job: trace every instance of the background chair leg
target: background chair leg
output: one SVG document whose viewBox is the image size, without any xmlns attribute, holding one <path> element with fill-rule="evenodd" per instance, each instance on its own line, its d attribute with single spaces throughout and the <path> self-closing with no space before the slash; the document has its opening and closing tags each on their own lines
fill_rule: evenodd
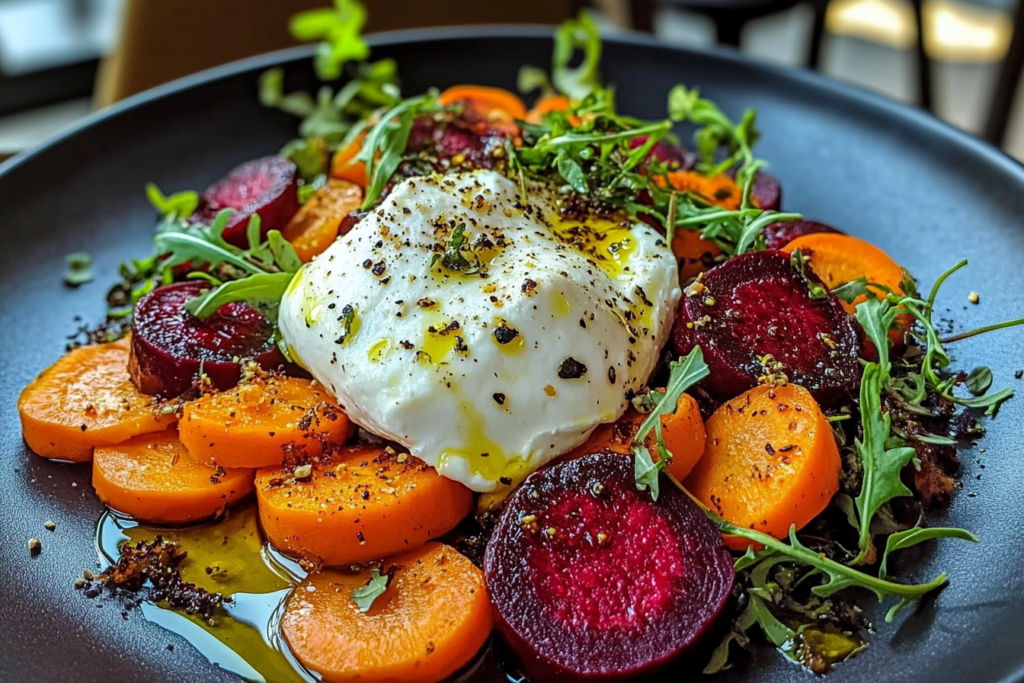
<svg viewBox="0 0 1024 683">
<path fill-rule="evenodd" d="M 828 0 L 813 0 L 811 4 L 813 9 L 814 13 L 806 64 L 807 68 L 815 70 L 819 69 L 821 50 L 825 32 Z"/>
<path fill-rule="evenodd" d="M 1001 147 L 1005 140 L 1011 111 L 1024 67 L 1024 6 L 1018 5 L 1015 14 L 1012 38 L 1006 58 L 1001 66 L 997 82 L 984 132 L 984 138 L 994 145 Z"/>
<path fill-rule="evenodd" d="M 740 49 L 742 30 L 746 22 L 727 15 L 714 16 L 713 19 L 715 25 L 717 41 L 719 44 L 726 45 Z"/>
<path fill-rule="evenodd" d="M 918 87 L 918 103 L 920 107 L 928 111 L 933 111 L 932 82 L 932 66 L 925 47 L 925 36 L 923 16 L 923 0 L 912 0 L 913 8 L 917 33 L 916 52 Z"/>
<path fill-rule="evenodd" d="M 656 5 L 656 0 L 632 0 L 630 3 L 630 17 L 633 30 L 653 33 L 654 25 L 654 17 Z"/>
</svg>

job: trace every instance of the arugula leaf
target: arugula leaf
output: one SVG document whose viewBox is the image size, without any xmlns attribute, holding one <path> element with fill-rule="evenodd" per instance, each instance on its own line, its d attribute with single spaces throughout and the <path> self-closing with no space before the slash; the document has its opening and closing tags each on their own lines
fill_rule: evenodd
<svg viewBox="0 0 1024 683">
<path fill-rule="evenodd" d="M 880 390 L 888 380 L 891 366 L 889 359 L 889 343 L 888 332 L 891 328 L 897 313 L 897 308 L 893 306 L 886 300 L 881 300 L 875 297 L 869 292 L 866 300 L 856 306 L 856 318 L 876 348 L 879 358 L 878 365 L 880 369 Z"/>
<path fill-rule="evenodd" d="M 155 183 L 146 183 L 146 195 L 152 205 L 162 217 L 171 217 L 186 218 L 194 213 L 198 206 L 200 196 L 194 191 L 182 191 L 166 197 Z"/>
<path fill-rule="evenodd" d="M 971 541 L 976 543 L 980 542 L 978 537 L 966 530 L 959 528 L 933 527 L 927 528 L 916 527 L 891 534 L 887 540 L 886 547 L 879 568 L 879 577 L 885 577 L 887 573 L 887 563 L 890 554 L 898 550 L 908 548 L 931 539 L 944 538 L 953 538 Z"/>
<path fill-rule="evenodd" d="M 162 262 L 163 267 L 171 267 L 190 262 L 197 266 L 207 265 L 214 266 L 226 263 L 246 273 L 255 274 L 264 270 L 247 258 L 245 252 L 227 243 L 220 237 L 233 211 L 226 209 L 218 214 L 211 226 L 195 226 L 189 227 L 175 224 L 167 225 L 154 236 L 154 243 L 157 253 L 167 255 Z"/>
<path fill-rule="evenodd" d="M 92 259 L 90 254 L 83 252 L 74 252 L 66 255 L 66 269 L 63 275 L 64 282 L 69 286 L 76 287 L 86 283 L 93 279 L 91 268 Z"/>
<path fill-rule="evenodd" d="M 424 95 L 403 101 L 382 115 L 380 121 L 371 128 L 360 152 L 356 158 L 365 163 L 367 176 L 370 179 L 361 209 L 365 211 L 372 207 L 380 197 L 386 185 L 402 160 L 415 116 L 425 106 L 435 106 L 436 98 L 428 95 Z"/>
<path fill-rule="evenodd" d="M 591 12 L 585 10 L 580 12 L 577 19 L 564 21 L 556 31 L 554 38 L 554 47 L 552 63 L 552 80 L 556 90 L 572 99 L 582 100 L 596 90 L 601 88 L 599 69 L 602 47 L 597 25 Z M 570 64 L 577 50 L 582 50 L 584 54 L 583 62 L 573 69 Z"/>
<path fill-rule="evenodd" d="M 985 366 L 974 368 L 965 380 L 965 387 L 975 396 L 981 396 L 985 394 L 991 386 L 993 381 L 993 375 L 991 369 Z"/>
<path fill-rule="evenodd" d="M 530 66 L 521 67 L 517 77 L 517 88 L 520 92 L 525 94 L 533 91 L 539 89 L 543 91 L 548 91 L 552 89 L 552 85 L 546 72 L 542 69 Z"/>
<path fill-rule="evenodd" d="M 911 496 L 912 492 L 904 485 L 900 478 L 901 469 L 915 456 L 915 450 L 910 447 L 886 448 L 890 433 L 891 415 L 881 412 L 882 370 L 877 363 L 867 363 L 864 368 L 860 391 L 860 409 L 862 417 L 863 439 L 855 439 L 855 445 L 863 465 L 863 480 L 860 493 L 855 500 L 860 528 L 859 541 L 860 552 L 852 564 L 859 564 L 865 558 L 871 543 L 871 521 L 881 505 L 896 497 Z"/>
<path fill-rule="evenodd" d="M 397 568 L 393 566 L 382 576 L 379 569 L 375 567 L 371 571 L 370 579 L 366 585 L 352 590 L 352 600 L 363 614 L 368 612 L 371 608 L 375 600 L 385 593 L 394 577 Z"/>
<path fill-rule="evenodd" d="M 587 194 L 589 190 L 583 170 L 575 160 L 561 152 L 556 159 L 556 167 L 559 173 L 574 190 L 582 194 Z"/>
<path fill-rule="evenodd" d="M 287 273 L 294 273 L 301 269 L 303 265 L 294 248 L 283 236 L 279 231 L 271 229 L 268 233 L 268 242 L 269 248 L 273 257 L 273 262 L 283 271 Z"/>
<path fill-rule="evenodd" d="M 297 167 L 302 178 L 306 181 L 307 185 L 312 181 L 326 172 L 328 160 L 328 151 L 322 138 L 312 138 L 310 139 L 296 139 L 289 142 L 279 151 L 280 155 L 290 159 Z"/>
<path fill-rule="evenodd" d="M 278 273 L 258 273 L 242 279 L 229 281 L 206 291 L 199 296 L 188 301 L 185 305 L 186 310 L 202 321 L 212 315 L 224 305 L 233 302 L 244 301 L 259 311 L 273 323 L 277 323 L 277 314 L 280 302 L 295 274 L 288 272 Z"/>
<path fill-rule="evenodd" d="M 828 597 L 842 590 L 853 587 L 865 588 L 875 593 L 880 602 L 892 597 L 899 598 L 899 602 L 889 609 L 884 620 L 889 623 L 901 609 L 947 583 L 946 575 L 942 574 L 926 584 L 909 585 L 891 582 L 862 572 L 831 559 L 804 546 L 797 538 L 795 526 L 790 527 L 789 544 L 752 529 L 736 526 L 724 520 L 706 508 L 706 513 L 722 534 L 738 536 L 754 543 L 758 543 L 788 559 L 813 567 L 828 578 L 828 582 L 811 588 L 812 592 L 820 597 Z"/>
<path fill-rule="evenodd" d="M 657 392 L 658 397 L 653 409 L 640 425 L 632 443 L 632 448 L 635 457 L 634 472 L 637 488 L 642 491 L 650 489 L 652 499 L 656 501 L 660 493 L 658 474 L 673 458 L 665 447 L 661 432 L 661 417 L 675 412 L 680 397 L 689 388 L 708 376 L 709 370 L 704 360 L 701 348 L 697 346 L 683 358 L 670 363 L 670 374 L 664 394 Z M 656 431 L 659 461 L 655 464 L 645 444 L 646 438 L 652 429 Z"/>
<path fill-rule="evenodd" d="M 361 36 L 361 32 L 366 20 L 366 12 L 362 4 L 354 0 L 334 0 L 334 9 L 326 8 L 309 10 L 295 14 L 290 23 L 290 31 L 297 40 L 304 42 L 321 41 L 314 58 L 314 65 L 321 80 L 333 80 L 340 76 L 344 64 L 349 61 L 358 61 L 366 59 L 370 52 L 369 46 Z"/>
<path fill-rule="evenodd" d="M 791 253 L 791 263 L 794 268 L 808 287 L 810 298 L 815 301 L 828 298 L 828 291 L 820 284 L 811 279 L 807 272 L 805 259 L 802 251 L 798 248 Z"/>
</svg>

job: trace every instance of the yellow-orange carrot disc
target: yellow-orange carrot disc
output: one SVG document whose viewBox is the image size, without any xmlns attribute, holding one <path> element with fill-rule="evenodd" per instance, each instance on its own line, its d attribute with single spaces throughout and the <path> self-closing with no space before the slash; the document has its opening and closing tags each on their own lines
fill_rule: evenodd
<svg viewBox="0 0 1024 683">
<path fill-rule="evenodd" d="M 99 498 L 108 506 L 142 521 L 166 524 L 183 524 L 209 518 L 248 495 L 253 489 L 254 473 L 250 470 L 213 468 L 196 462 L 180 442 L 175 429 L 169 429 L 162 432 L 140 435 L 120 444 L 96 447 L 93 461 L 93 485 Z"/>
<path fill-rule="evenodd" d="M 286 602 L 280 627 L 283 637 L 298 660 L 329 683 L 436 683 L 456 672 L 473 658 L 492 632 L 493 616 L 482 573 L 467 559 L 448 546 L 432 543 L 384 561 L 382 574 L 394 567 L 394 576 L 386 592 L 376 598 L 368 611 L 362 613 L 353 600 L 353 591 L 367 585 L 371 572 L 345 573 L 330 570 L 310 575 L 296 588 Z"/>
<path fill-rule="evenodd" d="M 140 393 L 132 382 L 128 372 L 130 340 L 126 338 L 116 342 L 80 347 L 69 352 L 25 387 L 17 401 L 23 436 L 30 449 L 40 456 L 82 462 L 91 460 L 94 446 L 119 443 L 139 434 L 163 430 L 176 421 L 175 415 L 162 413 L 157 409 L 154 398 Z"/>
</svg>

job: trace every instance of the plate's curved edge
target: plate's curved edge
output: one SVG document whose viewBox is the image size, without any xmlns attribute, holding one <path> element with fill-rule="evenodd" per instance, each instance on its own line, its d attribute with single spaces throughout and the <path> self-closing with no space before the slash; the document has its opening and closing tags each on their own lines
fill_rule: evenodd
<svg viewBox="0 0 1024 683">
<path fill-rule="evenodd" d="M 930 129 L 943 136 L 950 137 L 1010 173 L 1024 179 L 1024 165 L 998 148 L 916 107 L 895 101 L 854 84 L 842 82 L 811 70 L 755 62 L 741 53 L 730 49 L 680 46 L 659 39 L 653 35 L 629 31 L 615 31 L 602 36 L 605 41 L 659 48 L 685 55 L 706 54 L 749 70 L 792 80 L 804 86 L 823 89 L 838 97 L 853 100 L 910 123 Z M 118 117 L 131 110 L 174 93 L 248 71 L 270 68 L 276 65 L 311 57 L 315 48 L 311 46 L 300 46 L 253 56 L 186 76 L 135 95 L 91 114 L 51 138 L 0 163 L 0 178 L 37 155 L 99 122 Z M 368 35 L 367 39 L 372 47 L 409 43 L 487 38 L 551 38 L 553 27 L 514 25 L 495 26 L 485 25 L 401 30 Z"/>
</svg>

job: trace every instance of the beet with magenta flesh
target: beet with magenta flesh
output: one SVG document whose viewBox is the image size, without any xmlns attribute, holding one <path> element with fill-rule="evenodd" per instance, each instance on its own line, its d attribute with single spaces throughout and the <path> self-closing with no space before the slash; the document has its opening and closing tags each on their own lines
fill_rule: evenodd
<svg viewBox="0 0 1024 683">
<path fill-rule="evenodd" d="M 717 400 L 729 400 L 758 385 L 762 376 L 784 374 L 787 380 L 808 389 L 823 408 L 836 407 L 856 397 L 861 374 L 861 334 L 839 301 L 808 268 L 806 280 L 793 266 L 789 255 L 772 249 L 737 256 L 707 271 L 700 282 L 687 288 L 680 305 L 672 336 L 674 354 L 684 355 L 700 345 L 711 374 L 699 385 Z M 812 299 L 810 286 L 813 282 L 827 294 L 824 298 Z"/>
<path fill-rule="evenodd" d="M 199 207 L 190 220 L 195 223 L 211 224 L 219 212 L 225 209 L 232 209 L 233 213 L 222 235 L 225 241 L 241 248 L 248 248 L 246 229 L 252 214 L 259 214 L 261 221 L 261 236 L 265 238 L 269 229 L 282 230 L 299 209 L 298 192 L 298 168 L 289 160 L 279 156 L 269 156 L 247 162 L 238 166 L 202 193 Z"/>
<path fill-rule="evenodd" d="M 628 680 L 656 673 L 693 655 L 708 639 L 726 608 L 735 576 L 731 557 L 717 529 L 693 501 L 666 481 L 657 502 L 636 488 L 632 455 L 596 453 L 556 464 L 532 474 L 507 502 L 487 548 L 484 564 L 485 579 L 495 608 L 498 628 L 532 683 Z"/>
<path fill-rule="evenodd" d="M 239 379 L 242 359 L 253 359 L 266 369 L 276 369 L 285 363 L 273 340 L 273 325 L 262 315 L 247 304 L 240 302 L 228 303 L 204 321 L 193 316 L 185 310 L 185 304 L 211 286 L 205 282 L 189 281 L 159 287 L 142 298 L 135 307 L 133 321 L 129 370 L 135 384 L 143 393 L 168 398 L 178 396 L 193 386 L 202 369 L 217 389 L 226 390 L 236 385 Z"/>
</svg>

